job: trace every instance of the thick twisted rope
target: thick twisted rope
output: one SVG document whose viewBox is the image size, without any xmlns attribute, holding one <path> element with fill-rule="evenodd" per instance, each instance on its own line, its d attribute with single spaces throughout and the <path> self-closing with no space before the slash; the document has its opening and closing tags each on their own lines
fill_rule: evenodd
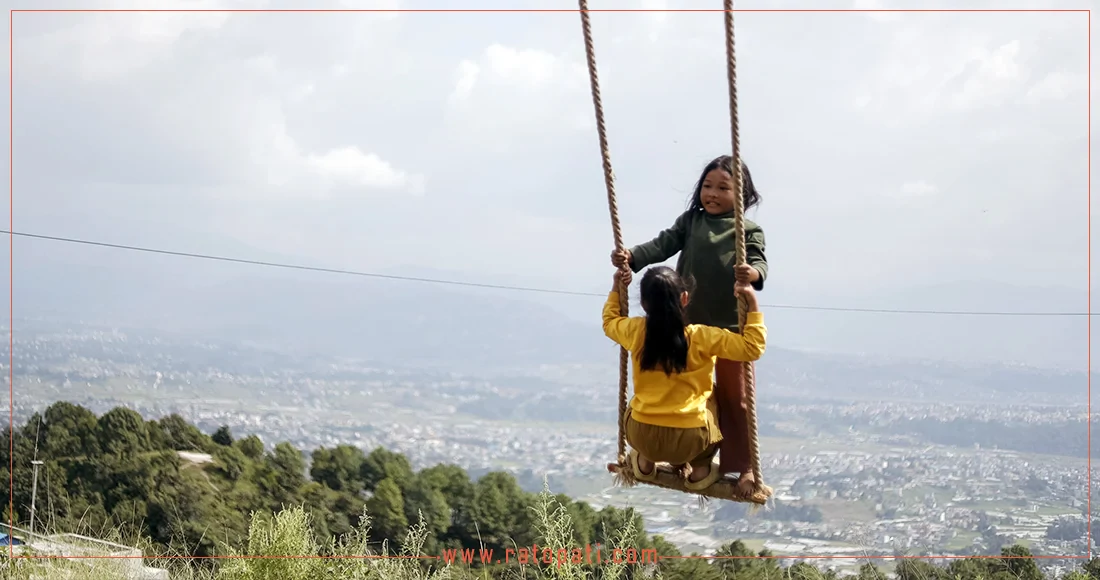
<svg viewBox="0 0 1100 580">
<path fill-rule="evenodd" d="M 624 249 L 623 238 L 619 220 L 614 179 L 606 133 L 592 34 L 586 0 L 579 0 L 579 6 L 593 101 L 607 195 L 615 246 L 616 250 L 620 251 Z M 621 468 L 626 466 L 625 422 L 627 405 L 629 361 L 629 353 L 625 347 L 620 347 L 619 406 L 619 423 L 617 447 L 617 459 Z M 628 316 L 628 287 L 624 284 L 620 284 L 619 291 L 621 316 Z M 624 265 L 623 269 L 628 269 L 630 265 Z"/>
<path fill-rule="evenodd" d="M 736 82 L 736 60 L 734 39 L 733 0 L 724 0 L 724 7 L 730 112 L 732 143 L 732 164 L 736 172 L 735 205 L 735 261 L 738 266 L 746 263 L 746 245 L 744 227 L 743 171 L 740 156 L 739 130 Z M 749 429 L 750 460 L 757 491 L 764 485 L 760 467 L 760 460 L 755 399 L 754 368 L 751 362 L 742 365 L 744 372 Z M 743 333 L 747 320 L 747 302 L 743 299 L 739 299 L 739 328 Z"/>
</svg>

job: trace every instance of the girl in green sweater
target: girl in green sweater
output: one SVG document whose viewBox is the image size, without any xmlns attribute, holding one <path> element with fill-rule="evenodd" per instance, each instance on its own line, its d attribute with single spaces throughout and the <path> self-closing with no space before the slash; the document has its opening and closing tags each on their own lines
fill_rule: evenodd
<svg viewBox="0 0 1100 580">
<path fill-rule="evenodd" d="M 686 309 L 688 323 L 719 327 L 738 332 L 738 305 L 733 290 L 736 283 L 749 284 L 757 291 L 762 291 L 768 270 L 765 254 L 765 240 L 762 228 L 748 219 L 744 220 L 747 264 L 736 268 L 734 229 L 735 184 L 731 156 L 721 156 L 707 164 L 695 186 L 688 209 L 675 220 L 674 224 L 650 241 L 627 250 L 612 252 L 612 262 L 617 268 L 627 264 L 635 274 L 649 265 L 661 263 L 679 253 L 675 271 L 694 285 L 690 301 Z M 719 472 L 740 473 L 739 486 L 750 490 L 753 483 L 749 451 L 749 432 L 744 375 L 741 362 L 718 358 L 715 369 L 716 396 L 722 437 Z M 747 167 L 742 163 L 743 181 L 743 204 L 746 211 L 759 203 L 760 198 Z"/>
</svg>

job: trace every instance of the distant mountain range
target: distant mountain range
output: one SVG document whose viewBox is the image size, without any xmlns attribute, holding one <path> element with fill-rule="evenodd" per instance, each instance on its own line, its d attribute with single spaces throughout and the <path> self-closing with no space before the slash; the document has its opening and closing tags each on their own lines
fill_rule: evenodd
<svg viewBox="0 0 1100 580">
<path fill-rule="evenodd" d="M 500 364 L 514 365 L 579 361 L 596 362 L 614 356 L 614 349 L 596 326 L 580 324 L 550 307 L 509 296 L 494 296 L 436 285 L 287 270 L 99 249 L 83 250 L 58 258 L 57 243 L 27 243 L 16 254 L 13 280 L 16 329 L 20 318 L 47 318 L 125 327 L 167 329 L 179 334 L 249 342 L 384 361 L 450 366 Z M 292 258 L 267 255 L 260 260 L 303 263 Z"/>
<path fill-rule="evenodd" d="M 454 366 L 602 363 L 614 364 L 616 348 L 599 331 L 600 297 L 562 297 L 287 270 L 94 248 L 88 249 L 50 242 L 17 240 L 14 273 L 16 326 L 20 318 L 48 317 L 123 326 L 169 329 L 180 333 L 293 347 L 304 352 L 321 352 L 415 364 Z M 813 311 L 766 307 L 771 344 L 776 348 L 864 356 L 1038 365 L 1083 371 L 1087 363 L 1088 319 L 1082 316 L 947 316 Z M 874 296 L 804 289 L 797 292 L 777 284 L 760 295 L 763 303 L 897 309 L 1085 312 L 1087 293 L 973 282 L 951 284 Z M 477 278 L 469 274 L 416 269 L 399 274 L 506 284 L 511 281 Z M 230 247 L 219 254 L 296 263 L 302 260 Z M 511 283 L 590 291 L 601 294 L 608 284 L 600 282 L 586 288 L 567 288 L 564 282 L 522 280 Z"/>
<path fill-rule="evenodd" d="M 812 312 L 775 308 L 767 311 L 770 336 L 777 344 L 796 349 L 906 358 L 927 358 L 968 362 L 1003 362 L 1071 369 L 1083 371 L 1088 367 L 1090 327 L 1087 316 L 999 316 L 943 315 L 843 312 Z M 1057 288 L 1037 288 L 978 282 L 967 282 L 941 285 L 877 295 L 822 296 L 817 300 L 802 303 L 870 309 L 1001 312 L 1041 312 L 1084 313 L 1088 311 L 1088 293 Z M 765 295 L 761 300 L 772 303 L 781 303 Z"/>
</svg>

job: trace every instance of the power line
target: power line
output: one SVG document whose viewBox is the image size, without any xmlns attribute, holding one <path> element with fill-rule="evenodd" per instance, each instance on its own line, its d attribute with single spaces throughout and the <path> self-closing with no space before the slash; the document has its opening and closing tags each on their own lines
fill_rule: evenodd
<svg viewBox="0 0 1100 580">
<path fill-rule="evenodd" d="M 578 296 L 605 297 L 605 294 L 599 293 L 530 287 L 477 283 L 420 277 L 404 276 L 256 260 L 169 250 L 31 233 L 0 230 L 0 234 L 43 240 L 189 258 L 307 271 L 374 278 L 504 290 Z M 1084 312 L 1032 312 L 986 311 L 917 310 L 909 309 L 861 308 L 774 304 L 762 304 L 763 307 L 774 309 L 891 314 L 970 316 L 1086 317 L 1091 314 Z"/>
<path fill-rule="evenodd" d="M 583 296 L 603 296 L 602 294 L 562 290 L 477 283 L 403 276 L 291 264 L 176 251 L 109 243 L 96 241 L 0 230 L 0 234 L 86 245 L 158 254 L 244 264 L 347 275 L 365 277 L 485 288 Z"/>
</svg>

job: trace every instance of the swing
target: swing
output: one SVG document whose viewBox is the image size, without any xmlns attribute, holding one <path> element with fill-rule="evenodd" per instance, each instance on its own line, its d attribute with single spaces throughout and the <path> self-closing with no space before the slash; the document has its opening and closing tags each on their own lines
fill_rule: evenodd
<svg viewBox="0 0 1100 580">
<path fill-rule="evenodd" d="M 626 451 L 625 423 L 628 391 L 629 353 L 625 348 L 620 348 L 619 377 L 617 463 L 607 463 L 608 470 L 614 475 L 617 484 L 628 487 L 641 483 L 709 498 L 765 505 L 772 492 L 771 488 L 764 485 L 761 472 L 755 403 L 754 373 L 752 364 L 743 364 L 749 425 L 749 441 L 751 468 L 755 480 L 752 494 L 743 494 L 735 481 L 724 478 L 702 490 L 689 490 L 678 471 L 662 465 L 655 466 L 655 477 L 648 481 L 640 481 L 634 475 Z M 743 180 L 739 155 L 739 136 L 736 89 L 736 61 L 734 47 L 733 0 L 724 0 L 726 43 L 732 136 L 733 162 L 738 171 L 736 182 L 735 225 L 735 261 L 739 266 L 746 263 L 745 237 L 744 233 Z M 624 248 L 618 215 L 613 173 L 610 160 L 589 17 L 586 0 L 579 0 L 579 5 L 595 114 L 615 247 L 618 251 Z M 621 285 L 619 290 L 621 314 L 628 316 L 627 286 Z M 743 299 L 739 299 L 739 314 L 740 328 L 744 328 L 746 320 L 746 305 Z"/>
</svg>

